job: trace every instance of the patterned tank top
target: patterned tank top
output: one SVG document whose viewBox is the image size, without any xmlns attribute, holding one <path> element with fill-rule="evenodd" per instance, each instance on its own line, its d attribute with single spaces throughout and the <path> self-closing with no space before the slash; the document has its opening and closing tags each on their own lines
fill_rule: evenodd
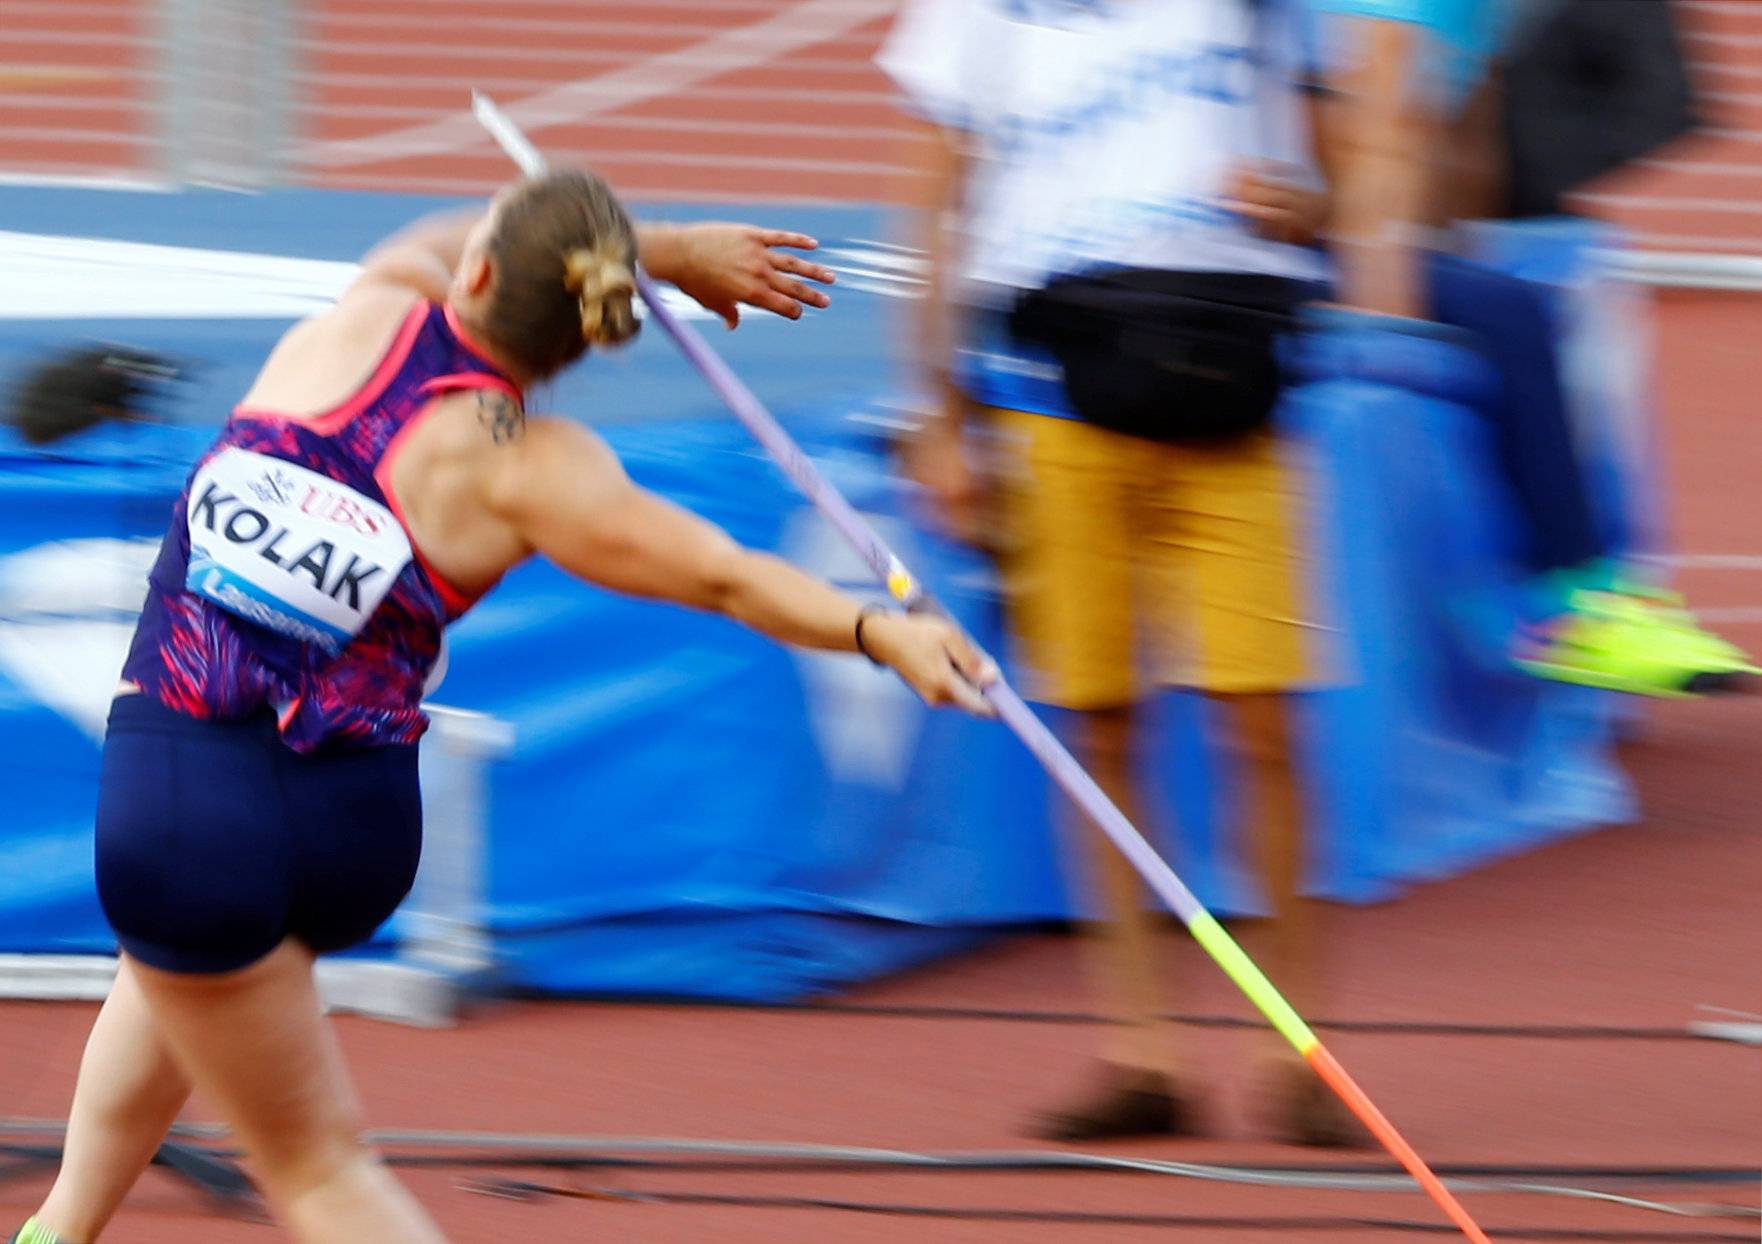
<svg viewBox="0 0 1762 1244">
<path fill-rule="evenodd" d="M 431 567 L 411 540 L 390 482 L 390 469 L 406 437 L 440 396 L 465 389 L 497 389 L 519 400 L 520 392 L 471 341 L 448 306 L 420 301 L 407 315 L 387 353 L 364 386 L 342 405 L 322 414 L 297 417 L 240 406 L 195 468 L 174 509 L 122 676 L 176 711 L 202 719 L 234 720 L 271 708 L 287 745 L 307 753 L 327 744 L 370 746 L 412 742 L 427 728 L 420 700 L 442 657 L 444 627 L 476 603 Z"/>
</svg>

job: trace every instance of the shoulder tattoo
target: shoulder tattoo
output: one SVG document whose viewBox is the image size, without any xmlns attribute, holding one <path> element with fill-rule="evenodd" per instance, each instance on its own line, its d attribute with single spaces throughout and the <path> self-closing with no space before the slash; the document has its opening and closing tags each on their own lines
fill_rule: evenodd
<svg viewBox="0 0 1762 1244">
<path fill-rule="evenodd" d="M 498 390 L 482 389 L 476 395 L 478 420 L 490 433 L 494 442 L 498 445 L 506 444 L 517 438 L 524 429 L 524 414 L 519 405 L 509 395 Z"/>
</svg>

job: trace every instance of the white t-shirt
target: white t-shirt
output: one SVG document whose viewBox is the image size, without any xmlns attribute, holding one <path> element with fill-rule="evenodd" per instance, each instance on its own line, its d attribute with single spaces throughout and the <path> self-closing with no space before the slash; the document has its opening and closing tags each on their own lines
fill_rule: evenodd
<svg viewBox="0 0 1762 1244">
<path fill-rule="evenodd" d="M 1321 278 L 1323 261 L 1311 250 L 1263 240 L 1218 204 L 1230 172 L 1245 161 L 1275 160 L 1312 169 L 1299 86 L 1306 69 L 1301 17 L 1291 0 L 947 0 L 908 0 L 877 60 L 920 116 L 967 133 L 974 158 L 965 222 L 967 301 L 1001 303 L 1009 290 L 1041 286 L 1052 276 L 1107 264 Z"/>
</svg>

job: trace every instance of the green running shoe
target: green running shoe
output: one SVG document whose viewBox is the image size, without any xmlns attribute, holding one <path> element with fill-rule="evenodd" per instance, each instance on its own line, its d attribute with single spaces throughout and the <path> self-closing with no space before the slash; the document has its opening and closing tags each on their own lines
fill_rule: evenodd
<svg viewBox="0 0 1762 1244">
<path fill-rule="evenodd" d="M 1678 593 L 1654 586 L 1622 582 L 1617 591 L 1638 601 L 1656 617 L 1661 624 L 1679 632 L 1682 637 L 1685 649 L 1698 652 L 1706 673 L 1749 677 L 1762 672 L 1741 648 L 1720 636 L 1703 628 Z"/>
<path fill-rule="evenodd" d="M 1685 610 L 1623 592 L 1579 591 L 1572 594 L 1568 611 L 1520 637 L 1514 660 L 1519 668 L 1539 678 L 1659 698 L 1685 698 L 1729 688 L 1759 671 L 1740 650 L 1699 627 Z"/>
</svg>

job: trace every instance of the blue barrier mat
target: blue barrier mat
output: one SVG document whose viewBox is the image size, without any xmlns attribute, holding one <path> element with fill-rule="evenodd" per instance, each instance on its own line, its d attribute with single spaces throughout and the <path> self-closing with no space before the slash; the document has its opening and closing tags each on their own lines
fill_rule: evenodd
<svg viewBox="0 0 1762 1244">
<path fill-rule="evenodd" d="M 1041 775 L 1001 726 L 921 711 L 906 691 L 856 658 L 789 653 L 719 619 L 614 597 L 530 564 L 456 628 L 444 701 L 511 721 L 518 744 L 490 781 L 489 926 L 511 982 L 541 989 L 777 1000 L 835 988 L 970 946 L 988 930 L 1072 915 Z M 1456 406 L 1319 384 L 1284 412 L 1314 453 L 1321 480 L 1317 548 L 1350 679 L 1304 698 L 1304 757 L 1313 793 L 1316 888 L 1349 901 L 1373 901 L 1570 832 L 1631 816 L 1631 793 L 1607 754 L 1615 709 L 1605 696 L 1528 682 L 1492 667 L 1446 605 L 1465 584 L 1496 585 L 1509 516 L 1482 463 L 1475 420 Z M 90 566 L 144 563 L 189 461 L 287 320 L 130 318 L 7 320 L 0 334 L 0 379 L 69 337 L 116 338 L 190 358 L 196 367 L 164 411 L 175 425 L 100 429 L 45 456 L 0 438 L 0 790 L 0 950 L 91 951 L 110 946 L 90 885 L 90 823 L 105 669 L 114 670 L 130 623 L 113 582 Z M 884 348 L 906 303 L 847 289 L 831 311 L 711 339 L 981 640 L 1000 647 L 999 603 L 983 560 L 921 530 L 872 430 L 848 417 L 887 391 L 894 368 Z M 856 586 L 866 575 L 658 333 L 619 357 L 585 368 L 533 403 L 599 424 L 638 479 L 726 526 L 736 537 Z M 431 201 L 329 192 L 128 194 L 0 188 L 0 211 L 10 230 L 318 260 L 346 260 Z M 1178 869 L 1205 901 L 1226 912 L 1254 911 L 1258 899 L 1226 832 L 1232 784 L 1203 747 L 1207 704 L 1174 694 L 1161 698 L 1143 760 L 1147 808 Z M 803 228 L 854 248 L 884 227 L 877 211 L 702 209 Z"/>
</svg>

